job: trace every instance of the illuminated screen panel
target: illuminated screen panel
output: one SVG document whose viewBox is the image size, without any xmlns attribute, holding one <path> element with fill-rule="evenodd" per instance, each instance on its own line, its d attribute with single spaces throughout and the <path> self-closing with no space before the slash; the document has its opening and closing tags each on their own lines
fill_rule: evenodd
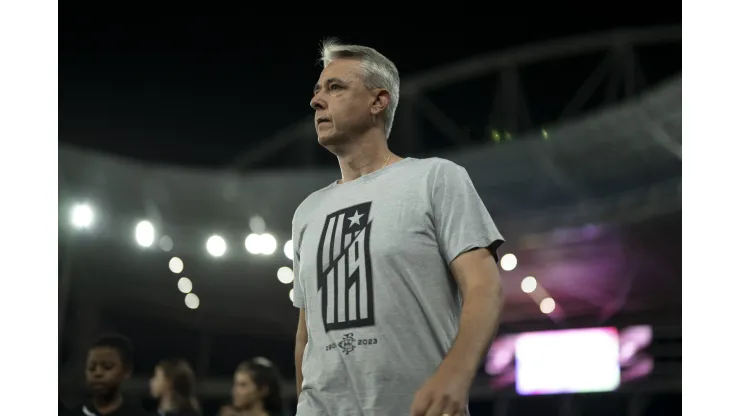
<svg viewBox="0 0 740 416">
<path fill-rule="evenodd" d="M 591 328 L 573 330 L 537 332 L 521 334 L 517 339 L 515 348 L 516 390 L 521 395 L 553 394 L 613 391 L 620 385 L 619 338 L 618 331 L 614 328 Z"/>
</svg>

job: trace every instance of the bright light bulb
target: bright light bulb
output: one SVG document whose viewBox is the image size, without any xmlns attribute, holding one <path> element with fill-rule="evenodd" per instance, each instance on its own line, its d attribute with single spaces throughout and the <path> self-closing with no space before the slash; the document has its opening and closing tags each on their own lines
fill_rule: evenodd
<svg viewBox="0 0 740 416">
<path fill-rule="evenodd" d="M 252 233 L 247 236 L 245 240 L 245 247 L 247 251 L 251 254 L 259 254 L 261 251 L 261 239 L 259 234 Z"/>
<path fill-rule="evenodd" d="M 193 293 L 188 293 L 185 297 L 185 303 L 188 308 L 193 309 L 197 309 L 199 306 L 200 302 L 198 296 Z"/>
<path fill-rule="evenodd" d="M 537 282 L 536 279 L 532 276 L 528 276 L 523 279 L 521 283 L 521 288 L 524 293 L 533 293 L 537 286 Z"/>
<path fill-rule="evenodd" d="M 293 260 L 294 256 L 293 240 L 289 240 L 285 243 L 284 248 L 284 253 L 287 258 L 291 260 Z"/>
<path fill-rule="evenodd" d="M 270 234 L 261 234 L 260 239 L 261 253 L 265 255 L 269 255 L 273 254 L 276 250 L 277 246 L 277 242 L 275 238 Z"/>
<path fill-rule="evenodd" d="M 281 283 L 286 284 L 293 282 L 294 278 L 294 274 L 293 270 L 289 267 L 279 267 L 277 274 L 278 279 Z"/>
<path fill-rule="evenodd" d="M 277 243 L 275 237 L 268 233 L 262 234 L 257 234 L 253 233 L 248 235 L 245 241 L 245 248 L 249 253 L 254 254 L 271 255 L 276 251 Z"/>
<path fill-rule="evenodd" d="M 135 237 L 138 244 L 143 247 L 150 247 L 153 243 L 155 239 L 155 231 L 154 227 L 152 223 L 148 221 L 142 221 L 137 224 L 135 231 Z"/>
<path fill-rule="evenodd" d="M 501 258 L 500 262 L 501 268 L 505 271 L 510 271 L 514 269 L 517 265 L 517 259 L 515 255 L 510 253 L 505 255 Z"/>
<path fill-rule="evenodd" d="M 192 282 L 189 278 L 185 277 L 183 277 L 179 279 L 177 284 L 178 290 L 185 294 L 187 294 L 191 292 L 193 288 L 193 286 Z"/>
<path fill-rule="evenodd" d="M 224 255 L 227 248 L 225 240 L 221 236 L 213 235 L 207 241 L 206 246 L 207 250 L 212 256 L 216 257 L 220 257 Z"/>
<path fill-rule="evenodd" d="M 173 273 L 178 274 L 182 272 L 184 268 L 184 264 L 182 260 L 181 259 L 177 257 L 173 257 L 169 262 L 169 268 Z"/>
<path fill-rule="evenodd" d="M 551 298 L 547 298 L 543 299 L 540 303 L 540 308 L 541 312 L 545 314 L 549 314 L 553 312 L 555 309 L 555 301 Z"/>
<path fill-rule="evenodd" d="M 89 228 L 92 224 L 94 220 L 94 214 L 93 210 L 91 206 L 87 204 L 78 204 L 73 207 L 72 212 L 71 221 L 74 227 L 82 229 Z"/>
</svg>

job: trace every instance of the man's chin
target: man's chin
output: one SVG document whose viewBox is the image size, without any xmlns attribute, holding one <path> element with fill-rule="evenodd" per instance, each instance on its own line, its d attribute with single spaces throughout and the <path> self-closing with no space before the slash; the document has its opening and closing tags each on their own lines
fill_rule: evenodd
<svg viewBox="0 0 740 416">
<path fill-rule="evenodd" d="M 109 393 L 113 389 L 109 385 L 101 383 L 96 383 L 88 385 L 88 387 L 91 393 L 97 396 L 105 395 Z"/>
<path fill-rule="evenodd" d="M 319 134 L 318 136 L 318 140 L 319 144 L 325 147 L 339 144 L 343 143 L 341 138 L 336 136 L 336 135 L 324 133 L 325 134 Z"/>
</svg>

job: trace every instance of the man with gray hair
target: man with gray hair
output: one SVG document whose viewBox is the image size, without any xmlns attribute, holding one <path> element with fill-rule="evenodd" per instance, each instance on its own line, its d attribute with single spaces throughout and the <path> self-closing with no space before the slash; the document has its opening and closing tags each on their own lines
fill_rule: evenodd
<svg viewBox="0 0 740 416">
<path fill-rule="evenodd" d="M 323 70 L 315 86 L 311 106 L 315 111 L 315 125 L 319 144 L 337 156 L 342 178 L 308 196 L 296 210 L 293 221 L 294 263 L 294 305 L 300 309 L 295 352 L 299 416 L 405 415 L 432 416 L 467 415 L 467 397 L 471 382 L 495 332 L 503 302 L 495 251 L 504 241 L 463 168 L 447 160 L 403 158 L 391 153 L 387 145 L 400 95 L 400 79 L 394 63 L 370 47 L 340 44 L 332 40 L 322 44 Z"/>
</svg>

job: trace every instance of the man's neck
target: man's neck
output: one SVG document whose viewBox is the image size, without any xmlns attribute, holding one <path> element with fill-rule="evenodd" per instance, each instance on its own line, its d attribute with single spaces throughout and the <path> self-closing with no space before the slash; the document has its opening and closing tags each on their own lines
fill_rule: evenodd
<svg viewBox="0 0 740 416">
<path fill-rule="evenodd" d="M 94 397 L 92 402 L 97 412 L 102 415 L 108 414 L 113 412 L 120 408 L 123 403 L 123 398 L 119 391 L 114 394 Z"/>
<path fill-rule="evenodd" d="M 342 176 L 340 183 L 348 182 L 375 171 L 393 161 L 394 157 L 387 147 L 387 141 L 380 131 L 371 131 L 365 136 L 356 138 L 342 148 L 334 151 L 338 159 Z"/>
</svg>

